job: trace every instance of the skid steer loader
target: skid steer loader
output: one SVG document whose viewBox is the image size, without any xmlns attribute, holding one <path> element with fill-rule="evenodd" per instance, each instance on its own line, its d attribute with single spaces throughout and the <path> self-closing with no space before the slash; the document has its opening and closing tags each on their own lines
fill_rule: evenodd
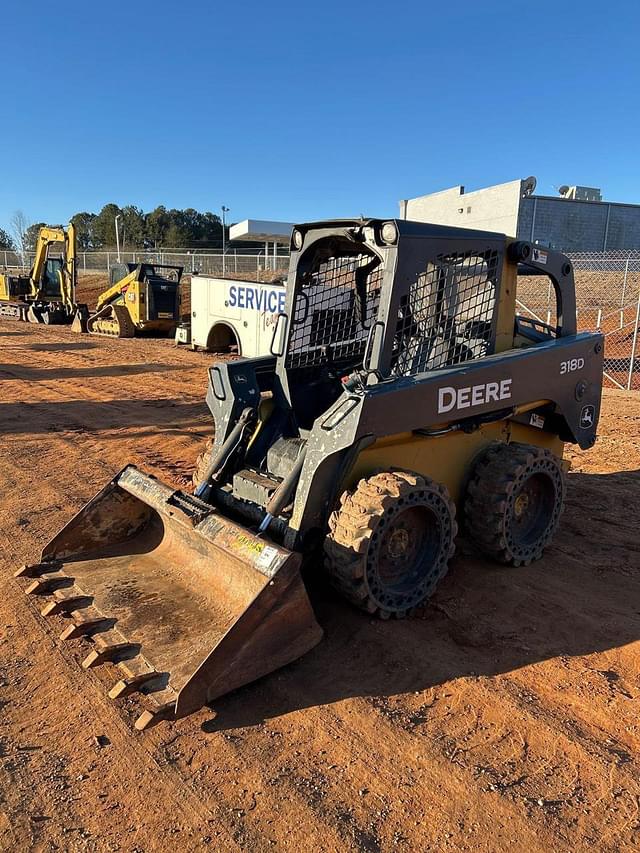
<svg viewBox="0 0 640 853">
<path fill-rule="evenodd" d="M 180 319 L 180 293 L 179 288 L 183 267 L 151 263 L 117 263 L 110 268 L 110 287 L 99 295 L 94 313 L 87 317 L 85 312 L 78 312 L 72 324 L 72 331 L 129 339 L 137 334 L 171 334 Z"/>
<path fill-rule="evenodd" d="M 200 461 L 195 493 L 179 492 L 128 465 L 49 542 L 38 561 L 17 573 L 32 580 L 26 592 L 48 596 L 42 614 L 67 617 L 62 639 L 89 638 L 92 646 L 84 667 L 111 660 L 121 673 L 109 695 L 116 698 L 137 689 L 146 708 L 135 724 L 140 730 L 163 718 L 177 718 L 301 656 L 322 638 L 299 571 L 303 558 L 312 572 L 321 550 L 330 581 L 353 605 L 382 618 L 406 616 L 429 597 L 447 570 L 461 521 L 468 538 L 480 552 L 506 565 L 526 565 L 539 558 L 558 527 L 565 490 L 562 456 L 565 441 L 588 449 L 596 441 L 603 368 L 603 336 L 577 332 L 573 272 L 566 256 L 497 234 L 405 221 L 368 219 L 323 222 L 297 226 L 293 232 L 286 304 L 274 328 L 272 355 L 212 365 L 207 399 L 215 424 L 215 443 Z M 549 278 L 556 294 L 557 318 L 553 326 L 515 315 L 517 268 Z"/>
</svg>

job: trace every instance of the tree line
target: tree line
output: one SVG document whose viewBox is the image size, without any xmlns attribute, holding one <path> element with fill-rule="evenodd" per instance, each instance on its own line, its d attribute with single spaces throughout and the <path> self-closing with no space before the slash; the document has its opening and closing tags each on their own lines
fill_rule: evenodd
<svg viewBox="0 0 640 853">
<path fill-rule="evenodd" d="M 99 213 L 83 212 L 76 213 L 70 220 L 76 227 L 78 249 L 82 251 L 109 249 L 116 246 L 116 217 L 118 217 L 118 233 L 121 249 L 181 248 L 194 249 L 219 249 L 222 245 L 222 223 L 219 216 L 210 212 L 200 212 L 192 208 L 182 209 L 168 209 L 161 205 L 146 213 L 134 205 L 120 207 L 112 202 L 104 206 Z M 19 210 L 11 219 L 11 233 L 0 228 L 0 249 L 8 249 L 20 252 L 34 250 L 39 231 L 46 223 L 39 222 L 30 224 Z"/>
</svg>

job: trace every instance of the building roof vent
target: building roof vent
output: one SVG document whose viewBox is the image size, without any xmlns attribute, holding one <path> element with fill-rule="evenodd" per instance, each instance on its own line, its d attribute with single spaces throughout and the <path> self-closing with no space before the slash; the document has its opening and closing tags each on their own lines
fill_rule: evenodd
<svg viewBox="0 0 640 853">
<path fill-rule="evenodd" d="M 601 190 L 598 188 L 575 185 L 573 186 L 561 185 L 558 190 L 561 196 L 566 199 L 570 200 L 591 201 L 598 202 L 602 201 L 602 197 Z"/>
</svg>

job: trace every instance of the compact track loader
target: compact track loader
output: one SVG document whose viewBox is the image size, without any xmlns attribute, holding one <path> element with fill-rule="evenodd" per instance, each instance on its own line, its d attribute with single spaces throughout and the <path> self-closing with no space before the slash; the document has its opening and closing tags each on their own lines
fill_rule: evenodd
<svg viewBox="0 0 640 853">
<path fill-rule="evenodd" d="M 171 333 L 180 319 L 180 300 L 179 285 L 184 267 L 151 263 L 120 263 L 110 267 L 110 287 L 98 297 L 95 313 L 87 317 L 79 311 L 72 326 L 73 331 L 116 337 L 133 337 L 137 334 L 163 334 Z"/>
<path fill-rule="evenodd" d="M 27 592 L 48 597 L 42 613 L 67 617 L 62 639 L 89 638 L 92 648 L 83 666 L 113 661 L 121 672 L 110 694 L 114 698 L 138 689 L 146 708 L 135 725 L 141 729 L 163 718 L 181 717 L 224 694 L 299 657 L 322 638 L 299 571 L 303 558 L 313 572 L 321 552 L 330 582 L 356 607 L 382 618 L 407 616 L 433 593 L 454 552 L 459 523 L 476 549 L 504 565 L 525 566 L 539 558 L 558 527 L 565 491 L 563 447 L 567 441 L 588 449 L 595 443 L 600 404 L 603 362 L 603 335 L 577 332 L 573 272 L 567 257 L 495 234 L 405 221 L 369 219 L 322 222 L 298 226 L 293 232 L 286 306 L 274 328 L 273 355 L 212 365 L 207 399 L 215 424 L 215 441 L 199 462 L 194 495 L 173 489 L 128 465 L 45 547 L 39 562 L 17 572 L 31 579 Z M 551 280 L 558 305 L 553 326 L 515 315 L 517 268 Z"/>
<path fill-rule="evenodd" d="M 0 273 L 0 315 L 31 322 L 56 325 L 73 323 L 74 317 L 86 314 L 86 306 L 75 304 L 76 282 L 76 238 L 74 225 L 70 224 L 66 230 L 61 226 L 48 226 L 40 229 L 37 242 L 34 263 L 28 275 L 8 272 Z M 60 254 L 54 254 L 56 247 L 60 248 Z"/>
</svg>

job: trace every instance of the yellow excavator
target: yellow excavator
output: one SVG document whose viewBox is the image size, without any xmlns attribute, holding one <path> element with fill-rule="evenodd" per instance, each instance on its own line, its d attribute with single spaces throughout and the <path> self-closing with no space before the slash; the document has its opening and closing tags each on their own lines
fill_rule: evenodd
<svg viewBox="0 0 640 853">
<path fill-rule="evenodd" d="M 171 334 L 180 318 L 180 296 L 179 285 L 183 270 L 182 266 L 145 263 L 119 263 L 110 268 L 110 287 L 98 297 L 95 312 L 87 317 L 84 312 L 78 310 L 72 326 L 74 331 L 129 339 L 137 334 Z"/>
<path fill-rule="evenodd" d="M 48 226 L 41 228 L 38 237 L 34 262 L 29 274 L 6 272 L 0 273 L 0 315 L 34 323 L 55 324 L 67 324 L 72 322 L 75 315 L 82 313 L 83 307 L 75 304 L 76 280 L 76 237 L 73 223 L 66 229 L 62 226 Z M 61 248 L 60 254 L 54 254 L 56 246 Z"/>
</svg>

